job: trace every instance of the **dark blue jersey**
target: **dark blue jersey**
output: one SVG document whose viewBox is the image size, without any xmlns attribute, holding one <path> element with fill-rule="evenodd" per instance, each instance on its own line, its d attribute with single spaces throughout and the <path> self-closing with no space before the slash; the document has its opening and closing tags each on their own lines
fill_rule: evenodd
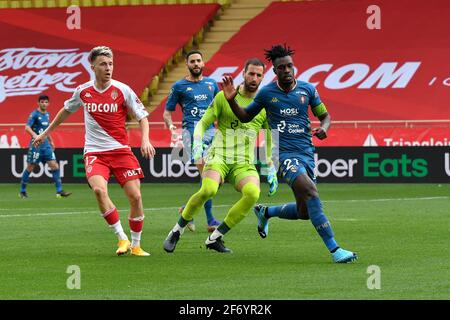
<svg viewBox="0 0 450 320">
<path fill-rule="evenodd" d="M 175 111 L 176 105 L 180 104 L 183 114 L 182 123 L 182 127 L 186 129 L 193 129 L 195 125 L 201 118 L 219 90 L 218 86 L 215 80 L 204 76 L 199 82 L 192 82 L 185 79 L 179 80 L 172 86 L 166 105 L 166 110 L 171 111 Z"/>
<path fill-rule="evenodd" d="M 32 131 L 38 135 L 42 133 L 49 126 L 50 122 L 50 116 L 48 112 L 42 113 L 36 109 L 32 112 L 31 113 L 26 124 L 27 126 L 31 127 Z M 41 145 L 41 147 L 46 147 L 49 143 L 47 138 Z"/>
<path fill-rule="evenodd" d="M 307 82 L 297 81 L 296 85 L 291 91 L 286 92 L 281 89 L 276 82 L 271 83 L 265 86 L 259 91 L 254 100 L 245 110 L 253 117 L 265 108 L 270 128 L 271 128 L 274 148 L 278 147 L 280 153 L 286 152 L 293 153 L 309 153 L 313 151 L 312 136 L 309 116 L 308 113 L 308 107 L 314 108 L 321 104 L 321 100 L 317 91 L 313 85 Z"/>
</svg>

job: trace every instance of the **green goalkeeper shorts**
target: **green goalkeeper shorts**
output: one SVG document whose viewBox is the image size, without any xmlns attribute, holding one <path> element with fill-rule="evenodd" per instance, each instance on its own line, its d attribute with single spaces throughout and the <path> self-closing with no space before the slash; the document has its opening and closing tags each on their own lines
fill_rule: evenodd
<svg viewBox="0 0 450 320">
<path fill-rule="evenodd" d="M 206 163 L 203 172 L 210 170 L 215 171 L 219 173 L 223 181 L 227 181 L 231 184 L 236 187 L 241 180 L 247 177 L 252 176 L 257 177 L 259 180 L 259 175 L 254 164 L 242 163 L 228 164 L 223 161 L 217 161 L 217 157 L 214 161 Z"/>
</svg>

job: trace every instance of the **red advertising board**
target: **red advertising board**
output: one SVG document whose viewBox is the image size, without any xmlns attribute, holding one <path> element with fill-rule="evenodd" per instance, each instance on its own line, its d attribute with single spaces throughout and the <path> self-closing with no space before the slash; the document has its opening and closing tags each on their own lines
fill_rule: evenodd
<svg viewBox="0 0 450 320">
<path fill-rule="evenodd" d="M 334 120 L 419 120 L 450 119 L 450 43 L 449 39 L 450 21 L 450 4 L 448 0 L 380 0 L 375 2 L 370 0 L 274 2 L 258 16 L 250 21 L 214 55 L 207 65 L 207 74 L 219 81 L 224 74 L 231 73 L 236 77 L 236 84 L 242 81 L 241 73 L 246 59 L 253 57 L 264 59 L 264 50 L 275 44 L 287 44 L 296 51 L 293 56 L 297 79 L 314 83 Z M 273 81 L 275 77 L 269 62 L 264 84 Z M 373 28 L 378 17 L 380 29 Z"/>
<path fill-rule="evenodd" d="M 328 138 L 324 140 L 319 140 L 314 137 L 314 144 L 319 147 L 322 146 L 376 146 L 397 147 L 418 146 L 450 146 L 450 127 L 381 127 L 369 128 L 332 127 L 328 133 Z M 84 144 L 84 129 L 80 126 L 68 126 L 62 125 L 52 135 L 53 140 L 58 148 L 82 148 Z M 25 131 L 23 126 L 17 126 L 13 127 L 0 127 L 0 148 L 27 148 L 30 141 L 30 137 Z M 150 137 L 152 144 L 156 147 L 163 147 L 180 146 L 181 142 L 181 129 L 178 129 L 178 139 L 172 140 L 169 130 L 160 128 L 151 128 L 150 133 Z M 132 147 L 140 147 L 140 133 L 139 129 L 134 128 L 129 130 L 129 142 Z M 259 142 L 264 140 L 264 135 L 261 133 Z"/>
<path fill-rule="evenodd" d="M 0 124 L 11 123 L 24 123 L 36 105 L 37 95 L 44 93 L 50 96 L 51 103 L 49 110 L 53 116 L 78 85 L 90 80 L 93 75 L 87 57 L 91 48 L 100 45 L 110 46 L 114 52 L 114 78 L 129 85 L 139 95 L 143 89 L 161 69 L 173 54 L 182 47 L 211 19 L 220 7 L 216 4 L 204 5 L 160 5 L 150 6 L 84 7 L 79 10 L 79 29 L 73 27 L 73 11 L 67 13 L 66 8 L 44 9 L 0 9 Z M 83 122 L 83 113 L 79 112 L 69 117 L 68 122 Z"/>
</svg>

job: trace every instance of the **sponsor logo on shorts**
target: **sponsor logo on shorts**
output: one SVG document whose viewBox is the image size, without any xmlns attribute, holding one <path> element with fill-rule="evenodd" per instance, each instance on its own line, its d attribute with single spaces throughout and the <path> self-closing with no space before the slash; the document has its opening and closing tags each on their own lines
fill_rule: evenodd
<svg viewBox="0 0 450 320">
<path fill-rule="evenodd" d="M 124 178 L 138 176 L 142 173 L 142 169 L 141 168 L 137 168 L 135 169 L 130 169 L 123 172 L 123 174 Z"/>
</svg>

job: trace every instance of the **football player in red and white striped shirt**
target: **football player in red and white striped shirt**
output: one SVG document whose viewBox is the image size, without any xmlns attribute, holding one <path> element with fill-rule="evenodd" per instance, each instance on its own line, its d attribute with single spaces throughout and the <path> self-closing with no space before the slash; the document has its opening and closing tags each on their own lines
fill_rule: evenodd
<svg viewBox="0 0 450 320">
<path fill-rule="evenodd" d="M 66 101 L 64 105 L 48 128 L 34 140 L 34 145 L 37 146 L 44 141 L 47 136 L 71 114 L 84 106 L 85 130 L 85 140 L 84 155 L 86 175 L 88 182 L 96 197 L 102 215 L 119 239 L 116 255 L 122 255 L 131 250 L 131 254 L 139 256 L 148 256 L 149 254 L 142 249 L 140 244 L 144 215 L 140 189 L 140 179 L 144 177 L 142 170 L 128 143 L 128 137 L 125 126 L 127 112 L 131 111 L 139 122 L 142 135 L 141 153 L 144 158 L 152 158 L 156 152 L 149 139 L 149 127 L 147 118 L 148 114 L 140 100 L 130 87 L 118 81 L 112 79 L 113 67 L 113 54 L 111 48 L 100 46 L 92 49 L 89 56 L 91 67 L 95 74 L 95 79 L 79 86 L 70 99 Z M 107 186 L 111 174 L 113 174 L 123 189 L 130 203 L 129 225 L 130 225 L 132 242 L 130 242 L 121 225 L 118 211 L 109 197 Z"/>
</svg>

